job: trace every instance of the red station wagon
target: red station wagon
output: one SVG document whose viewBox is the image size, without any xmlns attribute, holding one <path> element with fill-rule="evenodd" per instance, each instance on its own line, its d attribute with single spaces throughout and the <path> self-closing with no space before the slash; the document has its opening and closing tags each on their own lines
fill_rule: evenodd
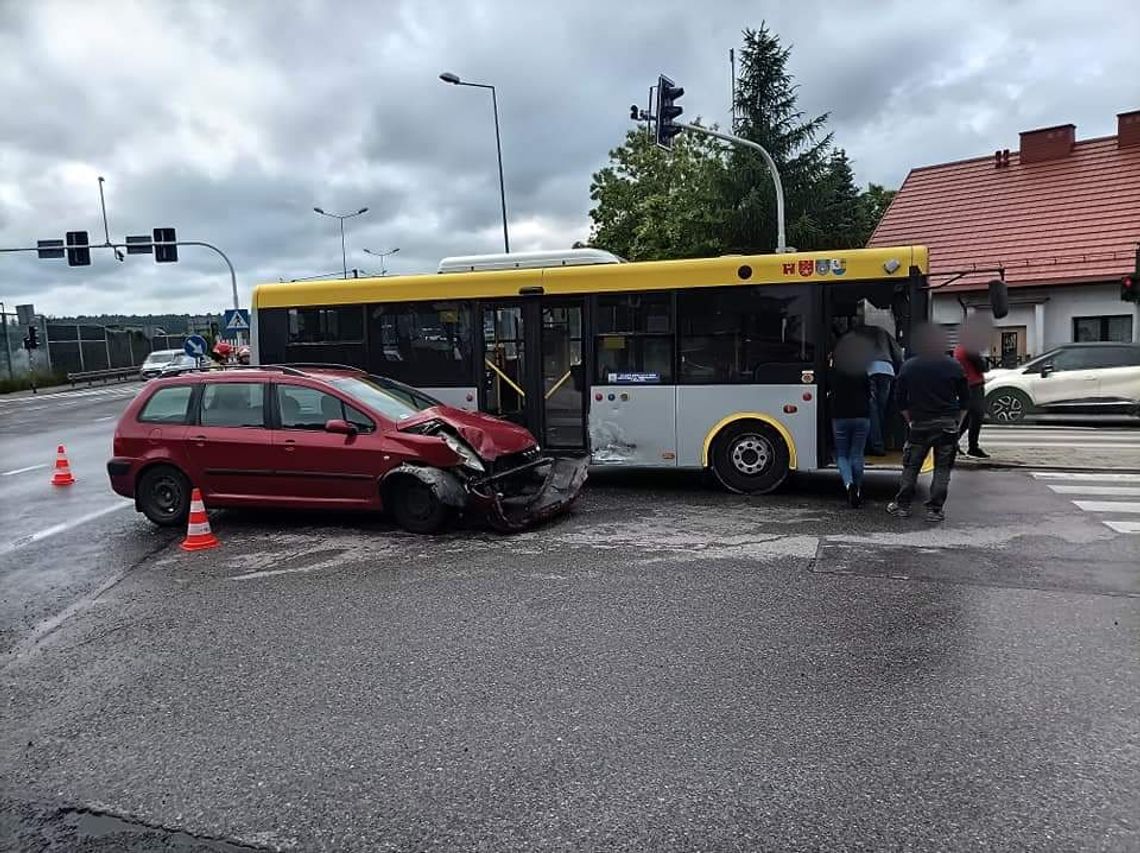
<svg viewBox="0 0 1140 853">
<path fill-rule="evenodd" d="M 385 510 L 406 530 L 423 533 L 439 530 L 458 512 L 478 513 L 500 530 L 517 530 L 565 510 L 577 496 L 586 478 L 587 459 L 554 459 L 543 455 L 533 436 L 524 428 L 490 416 L 448 407 L 409 386 L 349 368 L 283 365 L 216 371 L 195 371 L 149 383 L 124 412 L 117 426 L 108 471 L 114 492 L 135 499 L 137 509 L 158 525 L 180 525 L 187 520 L 192 486 L 200 488 L 207 507 L 263 507 Z"/>
</svg>

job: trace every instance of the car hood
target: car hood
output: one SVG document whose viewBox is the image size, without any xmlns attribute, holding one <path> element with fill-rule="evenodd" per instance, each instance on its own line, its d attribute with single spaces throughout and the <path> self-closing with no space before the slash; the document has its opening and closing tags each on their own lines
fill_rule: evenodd
<svg viewBox="0 0 1140 853">
<path fill-rule="evenodd" d="M 535 446 L 537 442 L 531 433 L 523 427 L 480 412 L 472 412 L 447 406 L 439 406 L 426 409 L 400 422 L 397 428 L 401 431 L 418 431 L 414 428 L 436 421 L 450 428 L 482 458 L 491 462 L 501 456 L 518 453 Z"/>
<path fill-rule="evenodd" d="M 993 380 L 1005 378 L 1018 373 L 1021 368 L 993 368 L 985 373 L 985 379 L 987 384 Z"/>
</svg>

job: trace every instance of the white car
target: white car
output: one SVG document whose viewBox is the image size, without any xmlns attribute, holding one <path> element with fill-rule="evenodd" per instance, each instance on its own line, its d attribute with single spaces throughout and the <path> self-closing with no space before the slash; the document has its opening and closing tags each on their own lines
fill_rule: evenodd
<svg viewBox="0 0 1140 853">
<path fill-rule="evenodd" d="M 1116 343 L 1079 343 L 1063 345 L 1015 369 L 993 369 L 986 374 L 986 413 L 991 420 L 1003 423 L 1019 422 L 1029 415 L 1046 413 L 1076 415 L 1103 414 L 1140 415 L 1140 344 Z"/>
<path fill-rule="evenodd" d="M 140 378 L 146 380 L 159 376 L 164 366 L 185 353 L 182 349 L 154 350 L 147 356 L 140 368 Z"/>
<path fill-rule="evenodd" d="M 192 357 L 180 351 L 176 356 L 167 363 L 162 366 L 160 373 L 160 377 L 165 377 L 178 374 L 183 371 L 195 369 L 199 364 L 198 359 Z"/>
</svg>

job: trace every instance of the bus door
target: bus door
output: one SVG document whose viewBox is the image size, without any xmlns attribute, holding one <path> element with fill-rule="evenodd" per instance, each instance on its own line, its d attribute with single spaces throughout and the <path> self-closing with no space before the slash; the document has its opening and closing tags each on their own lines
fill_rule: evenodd
<svg viewBox="0 0 1140 853">
<path fill-rule="evenodd" d="M 574 451 L 585 449 L 586 379 L 583 368 L 583 298 L 532 298 L 517 300 L 486 302 L 481 303 L 482 379 L 479 407 L 484 411 L 527 427 L 545 449 Z"/>
</svg>

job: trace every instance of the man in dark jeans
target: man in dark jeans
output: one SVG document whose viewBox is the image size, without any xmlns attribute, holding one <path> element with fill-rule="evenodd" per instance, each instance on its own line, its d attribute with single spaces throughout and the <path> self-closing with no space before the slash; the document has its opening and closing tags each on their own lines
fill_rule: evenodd
<svg viewBox="0 0 1140 853">
<path fill-rule="evenodd" d="M 917 479 L 927 453 L 933 450 L 935 468 L 926 515 L 927 521 L 940 522 L 944 520 L 943 506 L 947 496 L 950 476 L 957 452 L 958 431 L 969 405 L 969 392 L 964 371 L 957 361 L 946 354 L 946 337 L 936 326 L 922 326 L 914 332 L 914 356 L 903 365 L 895 382 L 899 408 L 909 428 L 903 456 L 903 471 L 898 493 L 886 510 L 893 515 L 905 518 L 910 516 Z"/>
<path fill-rule="evenodd" d="M 984 459 L 990 456 L 978 445 L 985 414 L 985 374 L 988 368 L 979 351 L 991 333 L 992 325 L 979 315 L 975 314 L 967 318 L 960 328 L 960 339 L 952 354 L 962 366 L 967 379 L 970 395 L 970 408 L 959 430 L 959 438 L 968 431 L 968 442 L 967 455 Z"/>
</svg>

